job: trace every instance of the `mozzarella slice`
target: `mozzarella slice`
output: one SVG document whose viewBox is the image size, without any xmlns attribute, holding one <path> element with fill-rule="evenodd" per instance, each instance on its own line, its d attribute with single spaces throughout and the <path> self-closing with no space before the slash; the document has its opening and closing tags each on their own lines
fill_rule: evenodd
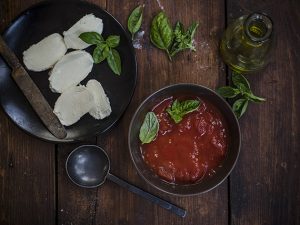
<svg viewBox="0 0 300 225">
<path fill-rule="evenodd" d="M 70 88 L 61 94 L 60 96 L 55 103 L 54 112 L 57 116 L 63 125 L 68 126 L 69 126 L 75 123 L 85 114 L 93 107 L 94 103 L 93 95 L 88 91 L 86 87 L 82 86 L 76 86 Z"/>
<path fill-rule="evenodd" d="M 82 49 L 86 48 L 90 45 L 81 40 L 79 37 L 80 34 L 86 32 L 96 32 L 100 34 L 101 34 L 103 29 L 103 24 L 101 19 L 96 17 L 92 14 L 89 14 L 83 17 L 77 22 L 68 30 L 64 32 L 63 31 L 64 39 L 65 43 L 68 49 L 70 48 L 73 49 Z"/>
<path fill-rule="evenodd" d="M 77 85 L 91 72 L 93 65 L 93 59 L 90 54 L 84 51 L 77 50 L 79 51 L 74 51 L 69 53 L 64 56 L 56 63 L 54 67 L 50 73 L 49 82 L 50 80 L 50 89 L 54 92 L 61 93 L 73 86 Z"/>
<path fill-rule="evenodd" d="M 104 91 L 101 84 L 97 81 L 92 79 L 93 80 L 89 80 L 86 86 L 88 90 L 92 93 L 94 101 L 94 104 L 92 108 L 90 109 L 89 114 L 95 118 L 96 119 L 102 119 L 109 116 L 110 115 L 112 111 L 109 100 Z"/>
<path fill-rule="evenodd" d="M 58 60 L 62 58 L 65 53 L 66 53 L 67 49 L 63 39 L 61 35 L 57 33 L 55 33 L 46 37 L 39 42 L 33 45 L 23 52 L 23 61 L 27 69 L 34 71 L 43 71 L 48 69 L 52 67 Z"/>
</svg>

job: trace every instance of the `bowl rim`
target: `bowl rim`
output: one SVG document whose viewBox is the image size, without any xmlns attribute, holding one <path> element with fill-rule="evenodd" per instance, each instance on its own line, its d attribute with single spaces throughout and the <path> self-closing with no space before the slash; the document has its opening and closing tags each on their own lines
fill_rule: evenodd
<svg viewBox="0 0 300 225">
<path fill-rule="evenodd" d="M 194 196 L 206 193 L 219 186 L 230 175 L 236 164 L 239 157 L 241 146 L 241 133 L 239 123 L 237 118 L 231 108 L 231 107 L 227 101 L 221 96 L 218 93 L 211 89 L 202 85 L 191 83 L 179 83 L 175 84 L 172 84 L 161 88 L 152 93 L 141 102 L 137 108 L 131 119 L 131 120 L 128 131 L 128 146 L 130 154 L 131 161 L 132 161 L 136 170 L 141 177 L 145 180 L 147 184 L 149 184 L 156 189 L 157 189 L 165 193 L 180 197 Z M 187 194 L 176 193 L 166 190 L 154 184 L 147 179 L 140 170 L 137 165 L 134 159 L 130 143 L 132 126 L 133 128 L 134 124 L 134 121 L 137 115 L 140 111 L 142 107 L 143 106 L 155 95 L 167 89 L 173 88 L 176 87 L 183 87 L 185 86 L 190 87 L 194 87 L 203 89 L 211 93 L 216 96 L 223 102 L 225 107 L 227 107 L 232 114 L 237 127 L 238 133 L 238 147 L 236 155 L 233 163 L 231 167 L 225 175 L 224 177 L 219 180 L 211 187 L 203 191 L 202 191 L 195 193 L 185 193 Z M 173 185 L 177 185 L 179 184 L 175 184 Z"/>
</svg>

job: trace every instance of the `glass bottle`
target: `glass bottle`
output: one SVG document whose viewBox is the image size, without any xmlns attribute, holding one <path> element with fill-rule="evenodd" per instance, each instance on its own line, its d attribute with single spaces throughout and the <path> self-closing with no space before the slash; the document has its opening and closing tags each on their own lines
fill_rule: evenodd
<svg viewBox="0 0 300 225">
<path fill-rule="evenodd" d="M 257 71 L 263 68 L 268 62 L 270 57 L 269 58 L 270 49 L 272 41 L 271 39 L 272 35 L 272 20 L 267 16 L 263 14 L 257 13 L 251 13 L 253 14 L 243 16 L 239 18 L 230 25 L 229 25 L 224 34 L 221 41 L 220 47 L 221 55 L 226 64 L 234 71 L 238 73 L 248 73 Z"/>
</svg>

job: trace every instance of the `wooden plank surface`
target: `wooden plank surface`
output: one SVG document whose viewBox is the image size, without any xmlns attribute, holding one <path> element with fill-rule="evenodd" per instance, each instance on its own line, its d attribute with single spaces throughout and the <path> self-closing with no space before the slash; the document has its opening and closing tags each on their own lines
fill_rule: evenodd
<svg viewBox="0 0 300 225">
<path fill-rule="evenodd" d="M 298 73 L 300 66 L 299 52 L 300 48 L 299 28 L 300 20 L 300 2 L 296 0 L 288 1 L 248 1 L 244 0 L 238 1 L 228 0 L 227 8 L 229 21 L 244 14 L 248 14 L 254 11 L 267 13 L 273 19 L 275 41 L 271 64 L 262 72 L 248 76 L 254 92 L 267 98 L 267 102 L 260 105 L 251 105 L 246 115 L 240 120 L 242 135 L 242 147 L 240 157 L 236 167 L 231 176 L 230 194 L 231 200 L 232 224 L 241 225 L 259 225 L 266 224 L 279 225 L 286 224 L 291 225 L 300 224 L 300 191 L 299 166 L 300 124 L 299 116 L 300 112 L 300 77 Z"/>
<path fill-rule="evenodd" d="M 54 169 L 55 150 L 54 145 L 49 143 L 44 142 L 26 134 L 18 128 L 12 123 L 1 109 L 0 112 L 0 225 L 13 224 L 55 224 L 55 167 Z M 4 29 L 18 14 L 29 6 L 39 1 L 34 0 L 20 1 L 12 1 L 6 0 L 0 2 L 0 32 L 2 33 Z"/>
<path fill-rule="evenodd" d="M 145 14 L 142 28 L 145 32 L 141 50 L 136 50 L 138 63 L 138 81 L 133 99 L 126 113 L 114 128 L 106 134 L 75 144 L 67 144 L 56 146 L 36 139 L 26 134 L 14 125 L 1 109 L 0 114 L 0 224 L 113 224 L 226 224 L 250 225 L 263 224 L 280 224 L 296 225 L 300 223 L 299 166 L 300 126 L 298 115 L 300 114 L 300 78 L 297 74 L 300 66 L 299 56 L 300 44 L 298 27 L 300 23 L 300 3 L 296 0 L 282 2 L 278 0 L 261 2 L 241 0 L 192 0 L 188 1 L 174 0 L 137 0 L 133 1 L 119 0 L 89 0 L 106 9 L 124 25 L 131 10 L 138 4 L 145 4 Z M 218 54 L 218 44 L 225 25 L 226 17 L 228 22 L 239 16 L 254 11 L 263 11 L 271 16 L 275 25 L 275 39 L 273 60 L 266 70 L 248 77 L 255 93 L 268 98 L 267 102 L 260 105 L 251 105 L 246 115 L 240 121 L 243 138 L 240 158 L 230 178 L 213 191 L 196 197 L 174 197 L 156 190 L 148 185 L 139 177 L 130 159 L 127 144 L 127 136 L 130 119 L 138 105 L 151 93 L 169 84 L 181 82 L 192 82 L 214 88 L 225 84 L 226 79 L 225 68 Z M 84 143 L 97 144 L 106 149 L 111 159 L 111 172 L 136 185 L 187 209 L 189 213 L 185 219 L 179 218 L 108 181 L 103 186 L 96 189 L 83 189 L 76 186 L 68 180 L 64 168 L 65 160 L 68 154 L 77 146 Z M 187 26 L 193 21 L 198 21 L 201 25 L 196 35 L 197 53 L 186 52 L 177 56 L 173 63 L 169 62 L 165 54 L 151 45 L 149 39 L 149 25 L 154 15 L 160 11 L 162 6 L 174 24 L 178 19 Z M 40 0 L 0 0 L 0 33 L 22 11 Z"/>
</svg>

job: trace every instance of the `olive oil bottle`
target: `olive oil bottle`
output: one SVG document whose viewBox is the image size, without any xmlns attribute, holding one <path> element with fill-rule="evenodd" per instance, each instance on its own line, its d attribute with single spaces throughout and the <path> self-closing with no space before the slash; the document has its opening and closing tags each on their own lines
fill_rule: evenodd
<svg viewBox="0 0 300 225">
<path fill-rule="evenodd" d="M 270 18 L 266 15 L 257 13 L 252 14 L 243 16 L 239 18 L 230 25 L 229 25 L 224 34 L 221 41 L 220 47 L 221 55 L 225 63 L 234 71 L 238 73 L 248 73 L 257 71 L 263 68 L 268 62 L 269 58 L 269 54 L 272 41 L 272 22 Z"/>
</svg>

